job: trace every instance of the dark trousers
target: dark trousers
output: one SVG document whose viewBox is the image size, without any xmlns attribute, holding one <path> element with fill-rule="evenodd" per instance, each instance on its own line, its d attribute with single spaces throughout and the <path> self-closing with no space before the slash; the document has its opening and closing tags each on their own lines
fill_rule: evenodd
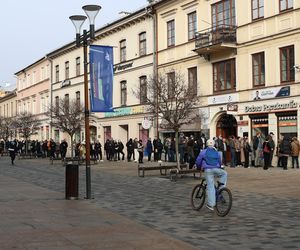
<svg viewBox="0 0 300 250">
<path fill-rule="evenodd" d="M 296 167 L 294 166 L 294 165 L 296 161 L 296 166 L 298 169 L 299 167 L 299 163 L 298 156 L 292 156 L 292 168 Z"/>
<path fill-rule="evenodd" d="M 143 152 L 142 151 L 140 152 L 139 150 L 138 154 L 139 152 L 139 160 L 138 158 L 139 163 L 143 163 Z"/>
<path fill-rule="evenodd" d="M 281 160 L 283 169 L 285 169 L 286 171 L 287 168 L 288 156 L 281 156 Z"/>
<path fill-rule="evenodd" d="M 147 152 L 148 154 L 148 161 L 151 161 L 151 155 L 152 153 L 151 152 Z"/>
<path fill-rule="evenodd" d="M 264 169 L 267 170 L 270 166 L 270 153 L 265 152 L 263 153 L 264 157 Z"/>
<path fill-rule="evenodd" d="M 249 152 L 245 150 L 244 153 L 245 158 L 245 162 L 244 167 L 247 168 L 249 167 Z"/>
<path fill-rule="evenodd" d="M 118 154 L 118 160 L 120 160 L 120 154 L 122 154 L 122 160 L 124 160 L 124 157 L 125 155 L 123 151 L 119 151 Z"/>
</svg>

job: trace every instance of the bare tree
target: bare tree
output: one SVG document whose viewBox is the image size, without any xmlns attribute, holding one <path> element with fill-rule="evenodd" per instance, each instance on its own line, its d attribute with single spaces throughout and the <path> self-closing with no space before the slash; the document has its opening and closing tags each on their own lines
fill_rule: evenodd
<svg viewBox="0 0 300 250">
<path fill-rule="evenodd" d="M 15 127 L 17 128 L 19 135 L 25 139 L 26 145 L 26 153 L 27 155 L 28 145 L 28 139 L 33 135 L 37 134 L 37 132 L 40 128 L 40 121 L 36 119 L 36 117 L 29 112 L 22 112 L 18 114 L 15 121 Z"/>
<path fill-rule="evenodd" d="M 84 110 L 83 109 L 82 105 L 76 100 L 71 100 L 70 102 L 68 98 L 63 98 L 65 99 L 60 99 L 59 102 L 49 107 L 47 114 L 51 119 L 51 126 L 52 126 L 59 129 L 63 132 L 67 133 L 70 137 L 71 141 L 71 155 L 73 158 L 73 137 L 76 132 L 81 132 L 82 122 L 84 118 L 82 110 Z"/>
<path fill-rule="evenodd" d="M 161 120 L 160 125 L 161 128 L 170 129 L 175 132 L 177 163 L 178 169 L 180 165 L 178 154 L 178 134 L 182 126 L 189 124 L 200 118 L 200 113 L 198 112 L 199 102 L 199 98 L 197 95 L 197 89 L 196 85 L 189 85 L 183 74 L 173 71 L 173 72 L 166 74 L 159 73 L 156 77 L 150 76 L 146 81 L 146 88 L 138 88 L 138 90 L 133 91 L 135 96 L 143 101 L 147 107 L 147 111 L 153 114 L 157 119 Z"/>
<path fill-rule="evenodd" d="M 16 123 L 14 118 L 10 117 L 5 117 L 7 118 L 1 117 L 0 118 L 0 139 L 4 139 L 2 140 L 7 141 L 10 137 L 11 139 L 13 138 L 15 133 L 15 129 Z"/>
</svg>

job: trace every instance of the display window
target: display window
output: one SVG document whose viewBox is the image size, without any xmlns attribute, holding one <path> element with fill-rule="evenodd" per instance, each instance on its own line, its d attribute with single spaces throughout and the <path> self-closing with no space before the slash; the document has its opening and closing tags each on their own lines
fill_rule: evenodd
<svg viewBox="0 0 300 250">
<path fill-rule="evenodd" d="M 287 137 L 291 139 L 293 137 L 297 137 L 297 114 L 295 113 L 292 114 L 278 115 L 278 130 L 280 135 L 283 136 Z"/>
<path fill-rule="evenodd" d="M 260 133 L 262 138 L 265 139 L 269 132 L 268 116 L 261 116 L 259 117 L 255 117 L 251 118 L 251 125 L 252 133 L 252 137 L 257 135 L 257 133 Z"/>
<path fill-rule="evenodd" d="M 104 129 L 104 142 L 106 142 L 106 141 L 111 139 L 111 126 L 105 126 Z"/>
</svg>

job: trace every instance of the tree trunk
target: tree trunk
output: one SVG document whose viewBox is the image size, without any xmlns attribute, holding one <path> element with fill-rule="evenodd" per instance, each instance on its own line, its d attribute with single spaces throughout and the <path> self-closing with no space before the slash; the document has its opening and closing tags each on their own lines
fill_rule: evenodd
<svg viewBox="0 0 300 250">
<path fill-rule="evenodd" d="M 179 148 L 178 144 L 179 146 L 178 130 L 175 130 L 175 143 L 176 153 L 176 157 L 177 167 L 179 171 L 180 169 L 180 161 L 179 152 Z"/>
<path fill-rule="evenodd" d="M 74 134 L 70 134 L 71 140 L 71 159 L 73 159 L 74 154 L 73 149 L 73 145 L 74 147 L 73 142 L 73 138 Z"/>
</svg>

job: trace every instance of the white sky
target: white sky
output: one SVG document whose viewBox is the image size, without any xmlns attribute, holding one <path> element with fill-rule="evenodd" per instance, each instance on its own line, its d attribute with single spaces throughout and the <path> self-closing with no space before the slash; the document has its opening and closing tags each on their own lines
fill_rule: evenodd
<svg viewBox="0 0 300 250">
<path fill-rule="evenodd" d="M 15 73 L 40 59 L 48 53 L 74 40 L 75 40 L 75 29 L 68 17 L 72 15 L 85 15 L 82 6 L 89 4 L 96 4 L 102 7 L 96 19 L 95 23 L 96 29 L 121 17 L 118 13 L 121 11 L 133 12 L 145 6 L 149 3 L 145 0 L 104 0 L 100 1 L 92 0 L 28 0 L 6 0 L 1 1 L 0 12 L 1 33 L 0 40 L 0 88 L 10 89 L 15 86 L 16 82 Z M 83 28 L 88 28 L 89 23 L 87 19 Z M 7 87 L 8 83 L 13 86 Z"/>
</svg>

